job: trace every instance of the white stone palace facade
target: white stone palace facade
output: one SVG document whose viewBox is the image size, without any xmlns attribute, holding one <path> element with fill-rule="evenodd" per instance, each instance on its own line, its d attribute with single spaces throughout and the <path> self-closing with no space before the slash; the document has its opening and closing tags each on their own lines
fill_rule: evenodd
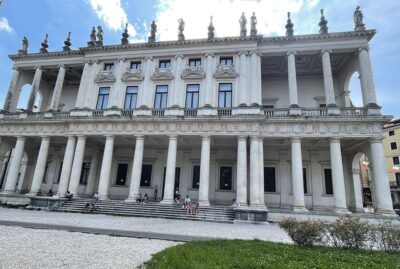
<svg viewBox="0 0 400 269">
<path fill-rule="evenodd" d="M 17 55 L 9 55 L 14 64 L 4 109 L 0 114 L 0 156 L 1 196 L 8 197 L 45 193 L 50 189 L 62 197 L 68 190 L 77 196 L 86 197 L 97 191 L 101 198 L 134 201 L 141 192 L 164 203 L 173 203 L 174 194 L 189 195 L 203 206 L 214 204 L 230 204 L 234 198 L 244 207 L 259 209 L 279 209 L 305 211 L 364 212 L 359 162 L 360 153 L 369 157 L 373 183 L 375 213 L 394 214 L 382 143 L 382 126 L 392 118 L 382 114 L 377 103 L 368 44 L 376 30 L 366 30 L 358 24 L 354 31 L 329 33 L 321 27 L 321 34 L 293 35 L 293 25 L 289 18 L 286 36 L 267 37 L 255 34 L 252 23 L 251 35 L 242 34 L 237 37 L 214 37 L 212 28 L 207 39 L 186 40 L 179 35 L 179 40 L 158 42 L 150 38 L 148 43 L 129 44 L 124 37 L 120 45 L 103 45 L 102 34 L 97 42 L 94 35 L 88 45 L 76 50 L 70 50 L 67 42 L 63 51 L 48 52 L 46 39 L 40 53 L 28 53 L 26 43 Z M 364 107 L 353 107 L 349 94 L 349 80 L 355 72 L 359 72 Z M 26 109 L 17 108 L 21 90 L 25 84 L 30 84 L 31 93 Z"/>
</svg>

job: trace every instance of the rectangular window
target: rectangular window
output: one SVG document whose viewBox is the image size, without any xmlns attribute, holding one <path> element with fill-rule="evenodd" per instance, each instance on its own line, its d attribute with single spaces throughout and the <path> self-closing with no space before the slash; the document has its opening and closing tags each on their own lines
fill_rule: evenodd
<svg viewBox="0 0 400 269">
<path fill-rule="evenodd" d="M 232 105 L 232 83 L 220 83 L 219 86 L 219 107 L 222 108 L 230 108 Z"/>
<path fill-rule="evenodd" d="M 394 136 L 395 135 L 395 131 L 393 130 L 392 130 L 388 132 L 389 134 L 389 136 Z"/>
<path fill-rule="evenodd" d="M 221 166 L 220 169 L 220 189 L 223 190 L 231 190 L 232 188 L 232 167 L 228 166 Z"/>
<path fill-rule="evenodd" d="M 121 186 L 125 186 L 126 184 L 128 168 L 128 164 L 126 163 L 119 163 L 118 166 L 117 170 L 116 183 L 114 184 Z"/>
<path fill-rule="evenodd" d="M 264 167 L 264 192 L 276 192 L 276 182 L 275 167 Z"/>
<path fill-rule="evenodd" d="M 194 165 L 196 166 L 193 166 L 192 185 L 193 190 L 194 189 L 198 189 L 199 188 L 200 176 L 200 166 L 198 165 Z"/>
<path fill-rule="evenodd" d="M 82 167 L 80 178 L 80 184 L 85 185 L 87 184 L 90 168 L 90 164 L 92 163 L 88 162 L 83 162 Z"/>
<path fill-rule="evenodd" d="M 105 63 L 104 65 L 104 69 L 102 70 L 107 71 L 112 71 L 114 67 L 114 63 Z"/>
<path fill-rule="evenodd" d="M 332 175 L 332 170 L 330 169 L 324 169 L 324 173 L 325 187 L 325 194 L 329 195 L 333 195 Z"/>
<path fill-rule="evenodd" d="M 189 84 L 187 85 L 186 100 L 186 108 L 196 108 L 198 107 L 199 93 L 199 84 Z"/>
<path fill-rule="evenodd" d="M 395 142 L 391 142 L 390 144 L 391 150 L 396 150 L 397 148 L 397 143 Z"/>
<path fill-rule="evenodd" d="M 393 165 L 398 165 L 399 163 L 399 157 L 397 156 L 392 158 L 393 160 Z"/>
<path fill-rule="evenodd" d="M 308 192 L 307 183 L 307 179 L 306 168 L 303 168 L 303 180 L 304 194 L 307 194 Z"/>
<path fill-rule="evenodd" d="M 159 68 L 170 68 L 171 66 L 171 60 L 160 60 L 159 63 Z"/>
<path fill-rule="evenodd" d="M 150 187 L 152 172 L 152 165 L 147 164 L 143 164 L 142 166 L 142 170 L 140 184 L 141 187 Z"/>
<path fill-rule="evenodd" d="M 107 109 L 108 102 L 110 91 L 110 87 L 100 87 L 99 90 L 97 103 L 96 108 L 98 110 L 102 110 Z"/>
<path fill-rule="evenodd" d="M 191 58 L 193 59 L 189 59 L 189 67 L 196 67 L 201 66 L 201 59 L 199 58 Z"/>
<path fill-rule="evenodd" d="M 158 85 L 156 86 L 156 90 L 155 99 L 154 108 L 159 109 L 164 109 L 168 106 L 167 105 L 168 85 Z"/>
<path fill-rule="evenodd" d="M 136 107 L 137 98 L 138 90 L 138 86 L 128 86 L 126 89 L 126 93 L 124 107 L 126 109 L 135 109 Z"/>
<path fill-rule="evenodd" d="M 135 70 L 140 69 L 141 69 L 141 62 L 139 61 L 133 61 L 130 63 L 130 68 L 132 69 L 137 69 Z"/>
<path fill-rule="evenodd" d="M 220 65 L 233 65 L 233 58 L 231 57 L 220 57 L 220 62 L 219 60 Z"/>
</svg>

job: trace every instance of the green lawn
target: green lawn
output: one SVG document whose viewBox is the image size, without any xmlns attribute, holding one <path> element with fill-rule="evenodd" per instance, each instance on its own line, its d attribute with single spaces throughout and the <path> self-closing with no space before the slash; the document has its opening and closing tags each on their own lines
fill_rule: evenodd
<svg viewBox="0 0 400 269">
<path fill-rule="evenodd" d="M 183 268 L 187 269 L 200 268 L 210 269 L 215 268 L 322 268 L 400 268 L 400 255 L 375 251 L 353 250 L 339 249 L 327 247 L 301 247 L 294 245 L 276 243 L 260 241 L 256 240 L 252 241 L 236 240 L 216 240 L 214 241 L 196 241 L 187 243 L 166 249 L 154 255 L 150 261 L 146 264 L 146 268 L 154 268 L 160 269 L 165 268 L 178 269 Z"/>
</svg>

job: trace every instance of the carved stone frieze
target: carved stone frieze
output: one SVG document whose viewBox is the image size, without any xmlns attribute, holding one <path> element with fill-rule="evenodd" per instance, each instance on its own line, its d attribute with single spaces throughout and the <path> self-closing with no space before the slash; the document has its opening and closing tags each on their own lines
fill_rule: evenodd
<svg viewBox="0 0 400 269">
<path fill-rule="evenodd" d="M 152 80 L 170 80 L 174 79 L 174 76 L 171 69 L 169 68 L 156 68 L 155 71 L 151 77 Z"/>
<path fill-rule="evenodd" d="M 141 81 L 145 78 L 144 77 L 142 70 L 138 69 L 130 69 L 123 73 L 121 79 L 121 80 L 125 82 L 140 81 Z"/>
<path fill-rule="evenodd" d="M 214 74 L 214 78 L 235 78 L 239 76 L 235 69 L 235 66 L 233 65 L 218 65 L 216 70 Z"/>
<path fill-rule="evenodd" d="M 201 66 L 193 67 L 187 66 L 183 71 L 181 77 L 183 79 L 201 79 L 205 78 L 205 74 L 203 69 Z"/>
<path fill-rule="evenodd" d="M 113 72 L 106 72 L 102 71 L 98 73 L 95 78 L 95 82 L 98 83 L 110 82 L 112 83 L 116 81 L 116 80 L 115 76 Z"/>
</svg>

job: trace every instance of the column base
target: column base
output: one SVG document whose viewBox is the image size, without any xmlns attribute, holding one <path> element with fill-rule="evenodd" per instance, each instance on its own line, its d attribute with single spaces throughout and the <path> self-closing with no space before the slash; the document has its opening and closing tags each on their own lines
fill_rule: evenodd
<svg viewBox="0 0 400 269">
<path fill-rule="evenodd" d="M 133 196 L 134 197 L 129 197 L 123 201 L 126 202 L 132 203 L 136 202 L 137 198 Z"/>
<path fill-rule="evenodd" d="M 205 201 L 199 201 L 199 206 L 205 207 L 209 207 L 210 205 L 209 201 L 203 200 Z"/>
<path fill-rule="evenodd" d="M 0 193 L 3 194 L 8 195 L 12 194 L 16 194 L 16 191 L 4 190 Z"/>
<path fill-rule="evenodd" d="M 375 214 L 379 215 L 388 216 L 397 216 L 397 214 L 393 211 L 395 210 L 385 209 L 375 209 Z"/>
<path fill-rule="evenodd" d="M 37 196 L 37 191 L 36 193 L 34 192 L 30 192 L 24 195 L 28 197 L 33 197 Z"/>
<path fill-rule="evenodd" d="M 296 107 L 293 106 L 289 107 L 289 116 L 300 116 L 302 115 L 302 111 L 300 107 Z"/>
<path fill-rule="evenodd" d="M 109 200 L 109 197 L 106 195 L 100 195 L 98 196 L 99 200 Z"/>
<path fill-rule="evenodd" d="M 339 207 L 335 207 L 334 210 L 335 213 L 340 214 L 352 214 L 352 212 L 351 212 L 346 208 Z"/>
<path fill-rule="evenodd" d="M 174 200 L 172 199 L 162 199 L 164 200 L 160 201 L 160 204 L 173 204 L 174 202 Z"/>
<path fill-rule="evenodd" d="M 267 210 L 267 208 L 265 204 L 250 204 L 248 207 L 248 209 L 255 210 L 265 210 L 263 211 Z"/>
<path fill-rule="evenodd" d="M 340 107 L 336 106 L 328 106 L 327 108 L 327 112 L 328 116 L 339 116 L 340 114 Z"/>
<path fill-rule="evenodd" d="M 292 210 L 296 213 L 308 212 L 308 209 L 304 206 L 293 206 Z"/>
</svg>

